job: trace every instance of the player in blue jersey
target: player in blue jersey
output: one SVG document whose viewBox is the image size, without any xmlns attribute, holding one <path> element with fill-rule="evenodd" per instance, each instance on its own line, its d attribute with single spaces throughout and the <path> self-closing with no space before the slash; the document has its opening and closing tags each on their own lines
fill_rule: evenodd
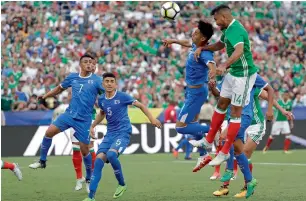
<svg viewBox="0 0 306 201">
<path fill-rule="evenodd" d="M 91 124 L 93 107 L 95 103 L 98 93 L 104 90 L 102 86 L 102 78 L 92 73 L 92 63 L 94 59 L 91 55 L 84 54 L 80 59 L 80 73 L 72 73 L 68 75 L 60 85 L 40 98 L 40 99 L 45 100 L 46 98 L 55 96 L 71 86 L 72 90 L 72 97 L 69 106 L 64 113 L 59 116 L 48 128 L 42 141 L 40 156 L 40 160 L 28 166 L 33 169 L 42 168 L 46 168 L 47 155 L 52 142 L 52 138 L 59 133 L 64 131 L 69 128 L 73 128 L 75 132 L 74 136 L 78 139 L 86 170 L 86 182 L 89 183 L 90 181 L 92 169 L 92 158 L 89 151 L 90 133 L 90 126 Z"/>
<path fill-rule="evenodd" d="M 159 120 L 155 119 L 149 111 L 144 105 L 137 101 L 127 94 L 116 90 L 117 86 L 115 74 L 109 73 L 105 73 L 103 76 L 103 85 L 105 89 L 105 94 L 101 95 L 98 100 L 100 111 L 96 117 L 96 119 L 91 126 L 91 132 L 93 137 L 94 128 L 98 124 L 106 117 L 107 123 L 107 132 L 103 140 L 99 146 L 95 163 L 93 174 L 90 185 L 90 192 L 88 196 L 84 201 L 95 201 L 95 194 L 100 180 L 102 176 L 102 170 L 106 161 L 109 161 L 113 169 L 119 184 L 113 196 L 115 199 L 123 195 L 127 188 L 123 175 L 121 165 L 117 157 L 123 152 L 129 144 L 132 131 L 130 120 L 128 116 L 128 105 L 133 105 L 141 109 L 144 114 L 148 117 L 152 125 L 161 128 L 161 124 Z"/>
<path fill-rule="evenodd" d="M 208 87 L 207 83 L 211 80 L 215 79 L 216 70 L 215 63 L 213 57 L 213 53 L 210 51 L 202 51 L 199 58 L 196 60 L 194 57 L 194 52 L 198 47 L 202 47 L 206 45 L 213 34 L 213 28 L 212 24 L 203 21 L 199 21 L 198 26 L 195 30 L 192 35 L 192 43 L 188 40 L 182 40 L 170 39 L 162 40 L 165 46 L 175 43 L 185 47 L 190 47 L 191 49 L 188 55 L 186 63 L 186 78 L 185 80 L 187 84 L 185 95 L 185 101 L 177 120 L 176 125 L 176 129 L 178 133 L 183 134 L 188 134 L 192 135 L 195 140 L 201 139 L 208 131 L 210 127 L 199 124 L 198 120 L 198 116 L 200 112 L 201 107 L 208 98 Z M 209 156 L 204 148 L 200 148 L 200 157 L 193 171 L 196 172 L 200 166 L 203 167 L 211 161 L 211 157 Z"/>
</svg>

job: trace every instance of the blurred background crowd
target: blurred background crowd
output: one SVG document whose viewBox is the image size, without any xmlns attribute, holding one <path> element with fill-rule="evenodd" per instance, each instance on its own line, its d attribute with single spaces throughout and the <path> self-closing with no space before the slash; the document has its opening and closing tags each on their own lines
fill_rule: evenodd
<svg viewBox="0 0 306 201">
<path fill-rule="evenodd" d="M 187 39 L 191 37 L 192 31 L 198 19 L 204 19 L 214 22 L 210 15 L 210 11 L 221 2 L 178 2 L 181 8 L 181 14 L 175 25 L 160 18 L 160 8 L 163 2 L 53 2 L 49 1 L 31 2 L 5 2 L 1 1 L 1 110 L 6 111 L 46 110 L 53 109 L 62 103 L 66 103 L 68 91 L 55 98 L 49 98 L 42 104 L 37 104 L 36 97 L 44 94 L 55 87 L 71 72 L 78 72 L 79 57 L 87 51 L 97 53 L 98 67 L 96 73 L 101 75 L 105 72 L 114 72 L 118 77 L 119 89 L 127 92 L 149 107 L 167 108 L 169 101 L 174 100 L 177 107 L 182 107 L 184 98 L 184 68 L 187 54 L 189 49 L 174 45 L 168 48 L 163 47 L 161 40 L 167 38 Z M 255 62 L 259 69 L 259 73 L 274 87 L 277 97 L 283 90 L 289 90 L 295 106 L 306 106 L 306 2 L 228 2 L 233 11 L 233 15 L 245 26 L 252 42 L 252 49 Z M 217 65 L 225 61 L 227 57 L 225 51 L 215 53 L 215 60 Z M 212 44 L 218 40 L 221 32 L 217 28 L 211 40 Z M 213 105 L 215 100 L 212 96 L 209 101 Z"/>
</svg>

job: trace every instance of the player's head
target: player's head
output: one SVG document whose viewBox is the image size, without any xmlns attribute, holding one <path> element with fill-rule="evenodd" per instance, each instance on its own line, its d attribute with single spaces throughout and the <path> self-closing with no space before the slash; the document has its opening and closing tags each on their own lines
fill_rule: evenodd
<svg viewBox="0 0 306 201">
<path fill-rule="evenodd" d="M 206 43 L 210 39 L 213 34 L 213 27 L 211 23 L 205 22 L 200 20 L 198 23 L 198 25 L 197 29 L 193 32 L 192 36 L 192 40 L 195 45 L 200 46 Z"/>
<path fill-rule="evenodd" d="M 233 19 L 230 8 L 226 5 L 222 4 L 215 8 L 211 11 L 211 15 L 214 16 L 216 23 L 221 29 L 226 29 Z"/>
<path fill-rule="evenodd" d="M 103 86 L 106 92 L 111 92 L 116 90 L 117 86 L 116 80 L 116 76 L 112 73 L 104 73 L 102 77 L 103 77 Z"/>
<path fill-rule="evenodd" d="M 283 98 L 286 102 L 290 97 L 290 95 L 288 90 L 285 90 L 283 94 Z"/>
<path fill-rule="evenodd" d="M 83 54 L 85 55 L 81 56 L 80 61 L 80 66 L 82 71 L 91 72 L 92 72 L 92 63 L 94 59 L 95 61 L 95 59 L 92 55 L 88 54 Z"/>
<path fill-rule="evenodd" d="M 95 73 L 97 66 L 97 57 L 96 53 L 92 52 L 87 52 L 84 54 L 87 54 L 91 56 L 93 57 L 91 58 L 95 58 L 92 60 L 92 73 Z"/>
</svg>

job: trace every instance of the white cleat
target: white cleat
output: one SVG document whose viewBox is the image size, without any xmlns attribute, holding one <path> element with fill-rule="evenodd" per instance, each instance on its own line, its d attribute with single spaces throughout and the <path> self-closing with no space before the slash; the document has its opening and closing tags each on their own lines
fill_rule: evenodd
<svg viewBox="0 0 306 201">
<path fill-rule="evenodd" d="M 86 187 L 87 193 L 90 193 L 90 188 L 89 190 L 90 184 L 90 180 L 87 180 L 86 183 Z"/>
<path fill-rule="evenodd" d="M 189 143 L 193 145 L 195 147 L 199 147 L 207 149 L 212 148 L 212 143 L 207 142 L 206 138 L 205 137 L 203 138 L 202 139 L 197 141 L 195 140 L 190 140 Z"/>
<path fill-rule="evenodd" d="M 75 191 L 78 191 L 82 189 L 83 187 L 83 183 L 85 182 L 85 178 L 83 176 L 81 179 L 77 179 L 75 189 Z"/>
<path fill-rule="evenodd" d="M 231 181 L 236 180 L 237 179 L 237 175 L 234 175 L 231 179 Z"/>
<path fill-rule="evenodd" d="M 220 174 L 218 173 L 214 173 L 210 178 L 210 180 L 216 180 L 220 178 Z"/>
<path fill-rule="evenodd" d="M 40 161 L 38 161 L 34 163 L 29 165 L 29 168 L 33 169 L 44 168 L 45 168 L 45 164 L 44 166 Z"/>
<path fill-rule="evenodd" d="M 20 181 L 21 181 L 23 177 L 22 178 L 22 173 L 20 169 L 18 164 L 16 163 L 14 163 L 15 168 L 14 169 L 13 171 L 15 175 L 18 179 Z"/>
<path fill-rule="evenodd" d="M 210 166 L 214 166 L 222 164 L 223 162 L 227 160 L 230 156 L 230 154 L 223 154 L 222 152 L 218 152 L 220 153 L 209 163 Z"/>
</svg>

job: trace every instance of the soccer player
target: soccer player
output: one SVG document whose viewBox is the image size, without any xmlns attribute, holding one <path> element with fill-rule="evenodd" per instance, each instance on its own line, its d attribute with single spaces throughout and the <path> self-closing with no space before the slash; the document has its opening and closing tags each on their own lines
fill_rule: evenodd
<svg viewBox="0 0 306 201">
<path fill-rule="evenodd" d="M 212 24 L 203 21 L 199 21 L 198 26 L 195 30 L 192 35 L 192 43 L 188 40 L 167 39 L 163 41 L 164 45 L 167 46 L 174 43 L 178 44 L 182 46 L 192 48 L 188 55 L 186 63 L 186 80 L 187 86 L 186 88 L 184 105 L 181 110 L 179 114 L 178 119 L 176 123 L 176 131 L 181 134 L 189 134 L 193 136 L 195 140 L 203 138 L 204 134 L 208 132 L 209 127 L 204 125 L 199 124 L 198 119 L 199 114 L 202 106 L 208 98 L 208 88 L 207 84 L 209 80 L 214 80 L 216 72 L 215 65 L 213 58 L 213 53 L 210 51 L 204 51 L 199 55 L 198 62 L 194 57 L 194 51 L 198 48 L 206 45 L 213 34 L 213 28 Z M 209 156 L 204 148 L 200 148 L 200 157 L 194 169 L 194 171 L 200 167 L 198 166 L 204 166 L 210 162 L 212 158 Z"/>
<path fill-rule="evenodd" d="M 115 199 L 123 195 L 127 188 L 123 175 L 121 165 L 117 157 L 125 150 L 129 143 L 132 130 L 131 124 L 128 115 L 128 105 L 133 105 L 141 109 L 144 114 L 148 117 L 152 125 L 161 128 L 161 124 L 158 119 L 154 119 L 152 115 L 144 105 L 137 101 L 127 94 L 116 90 L 117 86 L 115 74 L 109 73 L 105 73 L 103 76 L 103 85 L 105 89 L 105 94 L 101 95 L 98 100 L 98 103 L 100 110 L 95 120 L 91 126 L 91 132 L 93 137 L 93 131 L 96 125 L 99 124 L 106 116 L 107 122 L 107 132 L 98 149 L 93 174 L 90 185 L 90 192 L 88 196 L 84 201 L 95 201 L 95 193 L 102 176 L 102 170 L 107 160 L 108 160 L 114 170 L 114 172 L 119 184 L 113 196 Z"/>
<path fill-rule="evenodd" d="M 229 73 L 225 76 L 217 106 L 213 115 L 210 129 L 207 136 L 201 140 L 203 147 L 207 148 L 211 147 L 216 134 L 220 127 L 224 119 L 228 107 L 231 103 L 231 114 L 226 141 L 222 149 L 217 156 L 208 165 L 214 166 L 219 165 L 230 157 L 229 152 L 234 141 L 235 141 L 235 152 L 242 153 L 243 143 L 241 140 L 235 140 L 241 125 L 241 116 L 242 108 L 250 103 L 250 93 L 255 82 L 257 74 L 257 69 L 253 62 L 249 38 L 247 32 L 241 23 L 234 19 L 228 6 L 224 5 L 221 5 L 212 10 L 211 14 L 213 15 L 217 25 L 221 28 L 223 34 L 218 42 L 208 46 L 198 48 L 198 52 L 202 50 L 218 51 L 225 47 L 229 58 L 217 68 L 217 74 L 223 74 L 224 71 L 229 68 Z M 272 120 L 273 116 L 273 109 L 267 111 L 267 116 L 268 120 Z M 247 163 L 247 158 L 241 155 L 243 163 Z M 198 53 L 193 56 L 198 57 Z"/>
<path fill-rule="evenodd" d="M 183 138 L 180 142 L 177 147 L 172 149 L 172 151 L 174 158 L 178 159 L 179 151 L 184 145 L 185 147 L 185 160 L 190 160 L 192 159 L 191 155 L 192 149 L 193 148 L 191 144 L 189 143 L 190 137 L 189 139 L 189 135 L 185 134 L 184 136 L 183 134 Z"/>
<path fill-rule="evenodd" d="M 271 134 L 268 139 L 267 143 L 263 150 L 264 153 L 266 153 L 270 146 L 275 136 L 277 136 L 281 134 L 285 135 L 284 148 L 284 153 L 291 153 L 287 150 L 289 150 L 290 144 L 291 143 L 290 138 L 291 129 L 294 127 L 293 120 L 294 119 L 290 119 L 290 125 L 289 127 L 288 119 L 278 108 L 275 122 L 273 124 Z M 290 96 L 288 91 L 283 92 L 283 99 L 278 100 L 279 105 L 287 111 L 292 111 L 292 106 L 293 104 L 291 100 L 290 101 Z"/>
<path fill-rule="evenodd" d="M 22 173 L 17 163 L 13 163 L 7 162 L 1 160 L 1 169 L 8 169 L 12 171 L 18 179 L 20 182 L 22 179 Z"/>
<path fill-rule="evenodd" d="M 70 73 L 61 84 L 51 91 L 44 95 L 41 99 L 45 99 L 56 95 L 70 87 L 72 88 L 72 97 L 69 106 L 64 113 L 59 116 L 56 121 L 51 124 L 47 130 L 42 142 L 40 156 L 40 160 L 28 166 L 33 169 L 42 168 L 46 168 L 47 155 L 52 142 L 52 138 L 59 133 L 71 128 L 75 130 L 74 136 L 79 140 L 80 148 L 86 169 L 86 183 L 90 182 L 92 170 L 92 157 L 89 151 L 90 132 L 90 128 L 92 116 L 92 112 L 98 93 L 104 90 L 102 86 L 102 78 L 92 73 L 92 61 L 95 59 L 90 55 L 85 54 L 80 59 L 80 73 Z"/>
<path fill-rule="evenodd" d="M 243 151 L 248 159 L 250 171 L 252 172 L 253 168 L 251 161 L 251 157 L 254 151 L 264 135 L 266 126 L 265 123 L 265 118 L 260 106 L 259 98 L 266 100 L 268 100 L 268 93 L 272 93 L 274 91 L 270 90 L 266 91 L 266 87 L 262 88 L 256 88 L 256 81 L 251 93 L 251 99 L 249 108 L 253 118 L 251 124 L 245 131 L 247 138 L 244 147 Z M 214 192 L 213 195 L 218 196 L 227 195 L 229 192 L 229 188 L 228 190 L 230 180 L 234 175 L 232 171 L 227 169 L 224 175 L 222 176 L 221 181 L 224 182 L 220 189 Z M 273 99 L 273 105 L 279 109 L 284 115 L 290 119 L 292 118 L 292 114 L 286 111 Z M 247 185 L 245 184 L 240 193 L 236 193 L 235 197 L 238 198 L 246 197 L 247 193 Z M 233 164 L 233 159 L 234 158 L 230 157 L 227 162 L 229 164 Z M 245 110 L 246 106 L 245 108 L 242 110 Z"/>
</svg>

